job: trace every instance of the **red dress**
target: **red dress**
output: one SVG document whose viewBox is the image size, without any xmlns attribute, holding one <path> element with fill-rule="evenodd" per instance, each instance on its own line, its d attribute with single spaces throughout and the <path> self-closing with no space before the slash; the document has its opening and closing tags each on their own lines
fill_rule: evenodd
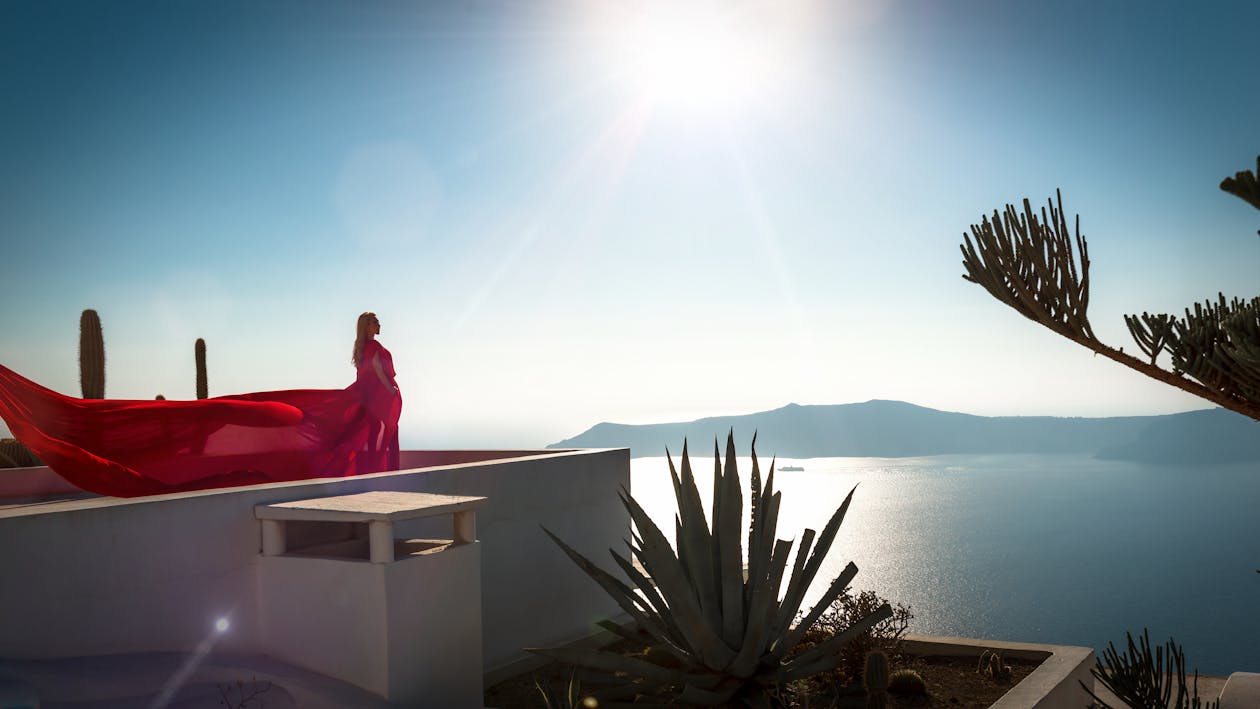
<svg viewBox="0 0 1260 709">
<path fill-rule="evenodd" d="M 397 425 L 402 401 L 395 391 L 389 397 L 378 379 L 365 381 L 363 368 L 354 384 L 341 390 L 295 390 L 246 394 L 191 401 L 155 400 L 85 400 L 58 394 L 0 365 L 0 416 L 15 436 L 61 476 L 82 489 L 101 494 L 124 497 L 324 477 L 338 477 L 397 468 Z M 378 343 L 373 349 L 393 381 L 392 358 Z"/>
<path fill-rule="evenodd" d="M 361 402 L 373 421 L 369 428 L 366 450 L 359 460 L 359 473 L 398 469 L 399 459 L 398 425 L 401 409 L 401 396 L 395 380 L 396 374 L 390 352 L 374 339 L 365 340 L 363 352 L 358 364 L 356 384 Z M 378 359 L 389 384 L 383 384 L 376 372 L 374 362 Z"/>
</svg>

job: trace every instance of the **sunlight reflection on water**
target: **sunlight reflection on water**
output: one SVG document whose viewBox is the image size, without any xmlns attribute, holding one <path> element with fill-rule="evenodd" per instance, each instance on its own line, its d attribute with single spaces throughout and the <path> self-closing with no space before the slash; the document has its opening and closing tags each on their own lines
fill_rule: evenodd
<svg viewBox="0 0 1260 709">
<path fill-rule="evenodd" d="M 807 602 L 813 602 L 850 559 L 860 568 L 853 585 L 914 608 L 913 632 L 1104 647 L 1109 639 L 1122 643 L 1125 631 L 1150 626 L 1153 639 L 1173 635 L 1187 650 L 1187 661 L 1208 674 L 1260 669 L 1260 648 L 1251 641 L 1260 631 L 1260 517 L 1254 514 L 1254 501 L 1260 498 L 1260 478 L 1253 466 L 1157 467 L 1077 456 L 1014 455 L 978 456 L 957 455 L 898 459 L 862 458 L 779 459 L 775 465 L 800 465 L 804 471 L 775 471 L 775 486 L 784 492 L 778 528 L 779 538 L 796 539 L 806 527 L 820 530 L 851 488 L 858 484 L 852 505 Z M 636 498 L 672 539 L 674 500 L 664 457 L 632 459 L 632 488 Z M 706 509 L 712 499 L 712 454 L 691 459 Z M 744 493 L 746 525 L 749 458 L 738 458 Z M 762 476 L 767 474 L 771 459 L 761 458 Z"/>
</svg>

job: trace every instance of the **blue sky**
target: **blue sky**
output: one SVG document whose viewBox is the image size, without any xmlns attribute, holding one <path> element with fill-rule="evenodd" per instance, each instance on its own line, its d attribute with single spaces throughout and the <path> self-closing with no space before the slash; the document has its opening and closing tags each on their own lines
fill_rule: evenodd
<svg viewBox="0 0 1260 709">
<path fill-rule="evenodd" d="M 1178 411 L 1207 405 L 1088 353 L 1023 319 L 960 278 L 960 235 L 983 214 L 1027 196 L 1039 204 L 1061 187 L 1069 214 L 1080 214 L 1093 262 L 1091 320 L 1103 341 L 1130 348 L 1122 313 L 1179 310 L 1216 293 L 1250 297 L 1260 291 L 1260 214 L 1216 189 L 1222 177 L 1253 166 L 1260 149 L 1260 81 L 1253 69 L 1257 3 L 1010 2 L 642 2 L 113 2 L 10 2 L 0 3 L 0 88 L 7 104 L 0 142 L 0 222 L 6 274 L 0 285 L 0 363 L 61 392 L 77 394 L 77 314 L 94 307 L 104 321 L 110 398 L 192 397 L 194 339 L 207 339 L 211 394 L 349 385 L 354 319 L 364 309 L 379 313 L 405 396 L 404 445 L 508 447 L 547 444 L 604 420 L 637 423 L 886 397 L 976 414 L 1120 415 Z"/>
</svg>

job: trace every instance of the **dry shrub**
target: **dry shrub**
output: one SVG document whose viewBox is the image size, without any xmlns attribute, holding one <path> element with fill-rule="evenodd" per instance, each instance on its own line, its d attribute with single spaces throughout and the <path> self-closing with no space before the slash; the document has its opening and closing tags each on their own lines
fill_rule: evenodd
<svg viewBox="0 0 1260 709">
<path fill-rule="evenodd" d="M 895 660 L 900 656 L 900 644 L 914 616 L 909 606 L 898 603 L 893 606 L 893 615 L 847 644 L 841 652 L 840 676 L 835 678 L 841 684 L 859 683 L 866 654 L 875 650 L 881 650 Z M 856 619 L 862 618 L 888 601 L 871 591 L 855 592 L 851 589 L 846 589 L 819 618 L 814 627 L 822 637 L 829 637 L 851 626 Z"/>
</svg>

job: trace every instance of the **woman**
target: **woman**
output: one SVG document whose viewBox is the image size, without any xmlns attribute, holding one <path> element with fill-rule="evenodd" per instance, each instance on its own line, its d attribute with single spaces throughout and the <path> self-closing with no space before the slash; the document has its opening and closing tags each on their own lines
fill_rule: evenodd
<svg viewBox="0 0 1260 709">
<path fill-rule="evenodd" d="M 391 354 L 375 338 L 380 332 L 380 322 L 374 312 L 364 312 L 359 316 L 356 327 L 356 338 L 352 354 L 352 364 L 357 368 L 356 387 L 370 421 L 368 431 L 366 455 L 359 459 L 359 473 L 399 469 L 398 423 L 401 409 L 401 396 L 396 381 Z"/>
<path fill-rule="evenodd" d="M 374 339 L 381 329 L 375 314 L 365 313 L 359 317 L 353 360 L 357 369 L 356 381 L 345 389 L 328 390 L 306 389 L 242 394 L 195 400 L 86 400 L 66 396 L 39 385 L 0 365 L 0 415 L 15 437 L 64 478 L 80 488 L 100 494 L 129 497 L 223 487 L 372 473 L 398 469 L 398 425 L 401 403 L 390 353 Z"/>
</svg>

